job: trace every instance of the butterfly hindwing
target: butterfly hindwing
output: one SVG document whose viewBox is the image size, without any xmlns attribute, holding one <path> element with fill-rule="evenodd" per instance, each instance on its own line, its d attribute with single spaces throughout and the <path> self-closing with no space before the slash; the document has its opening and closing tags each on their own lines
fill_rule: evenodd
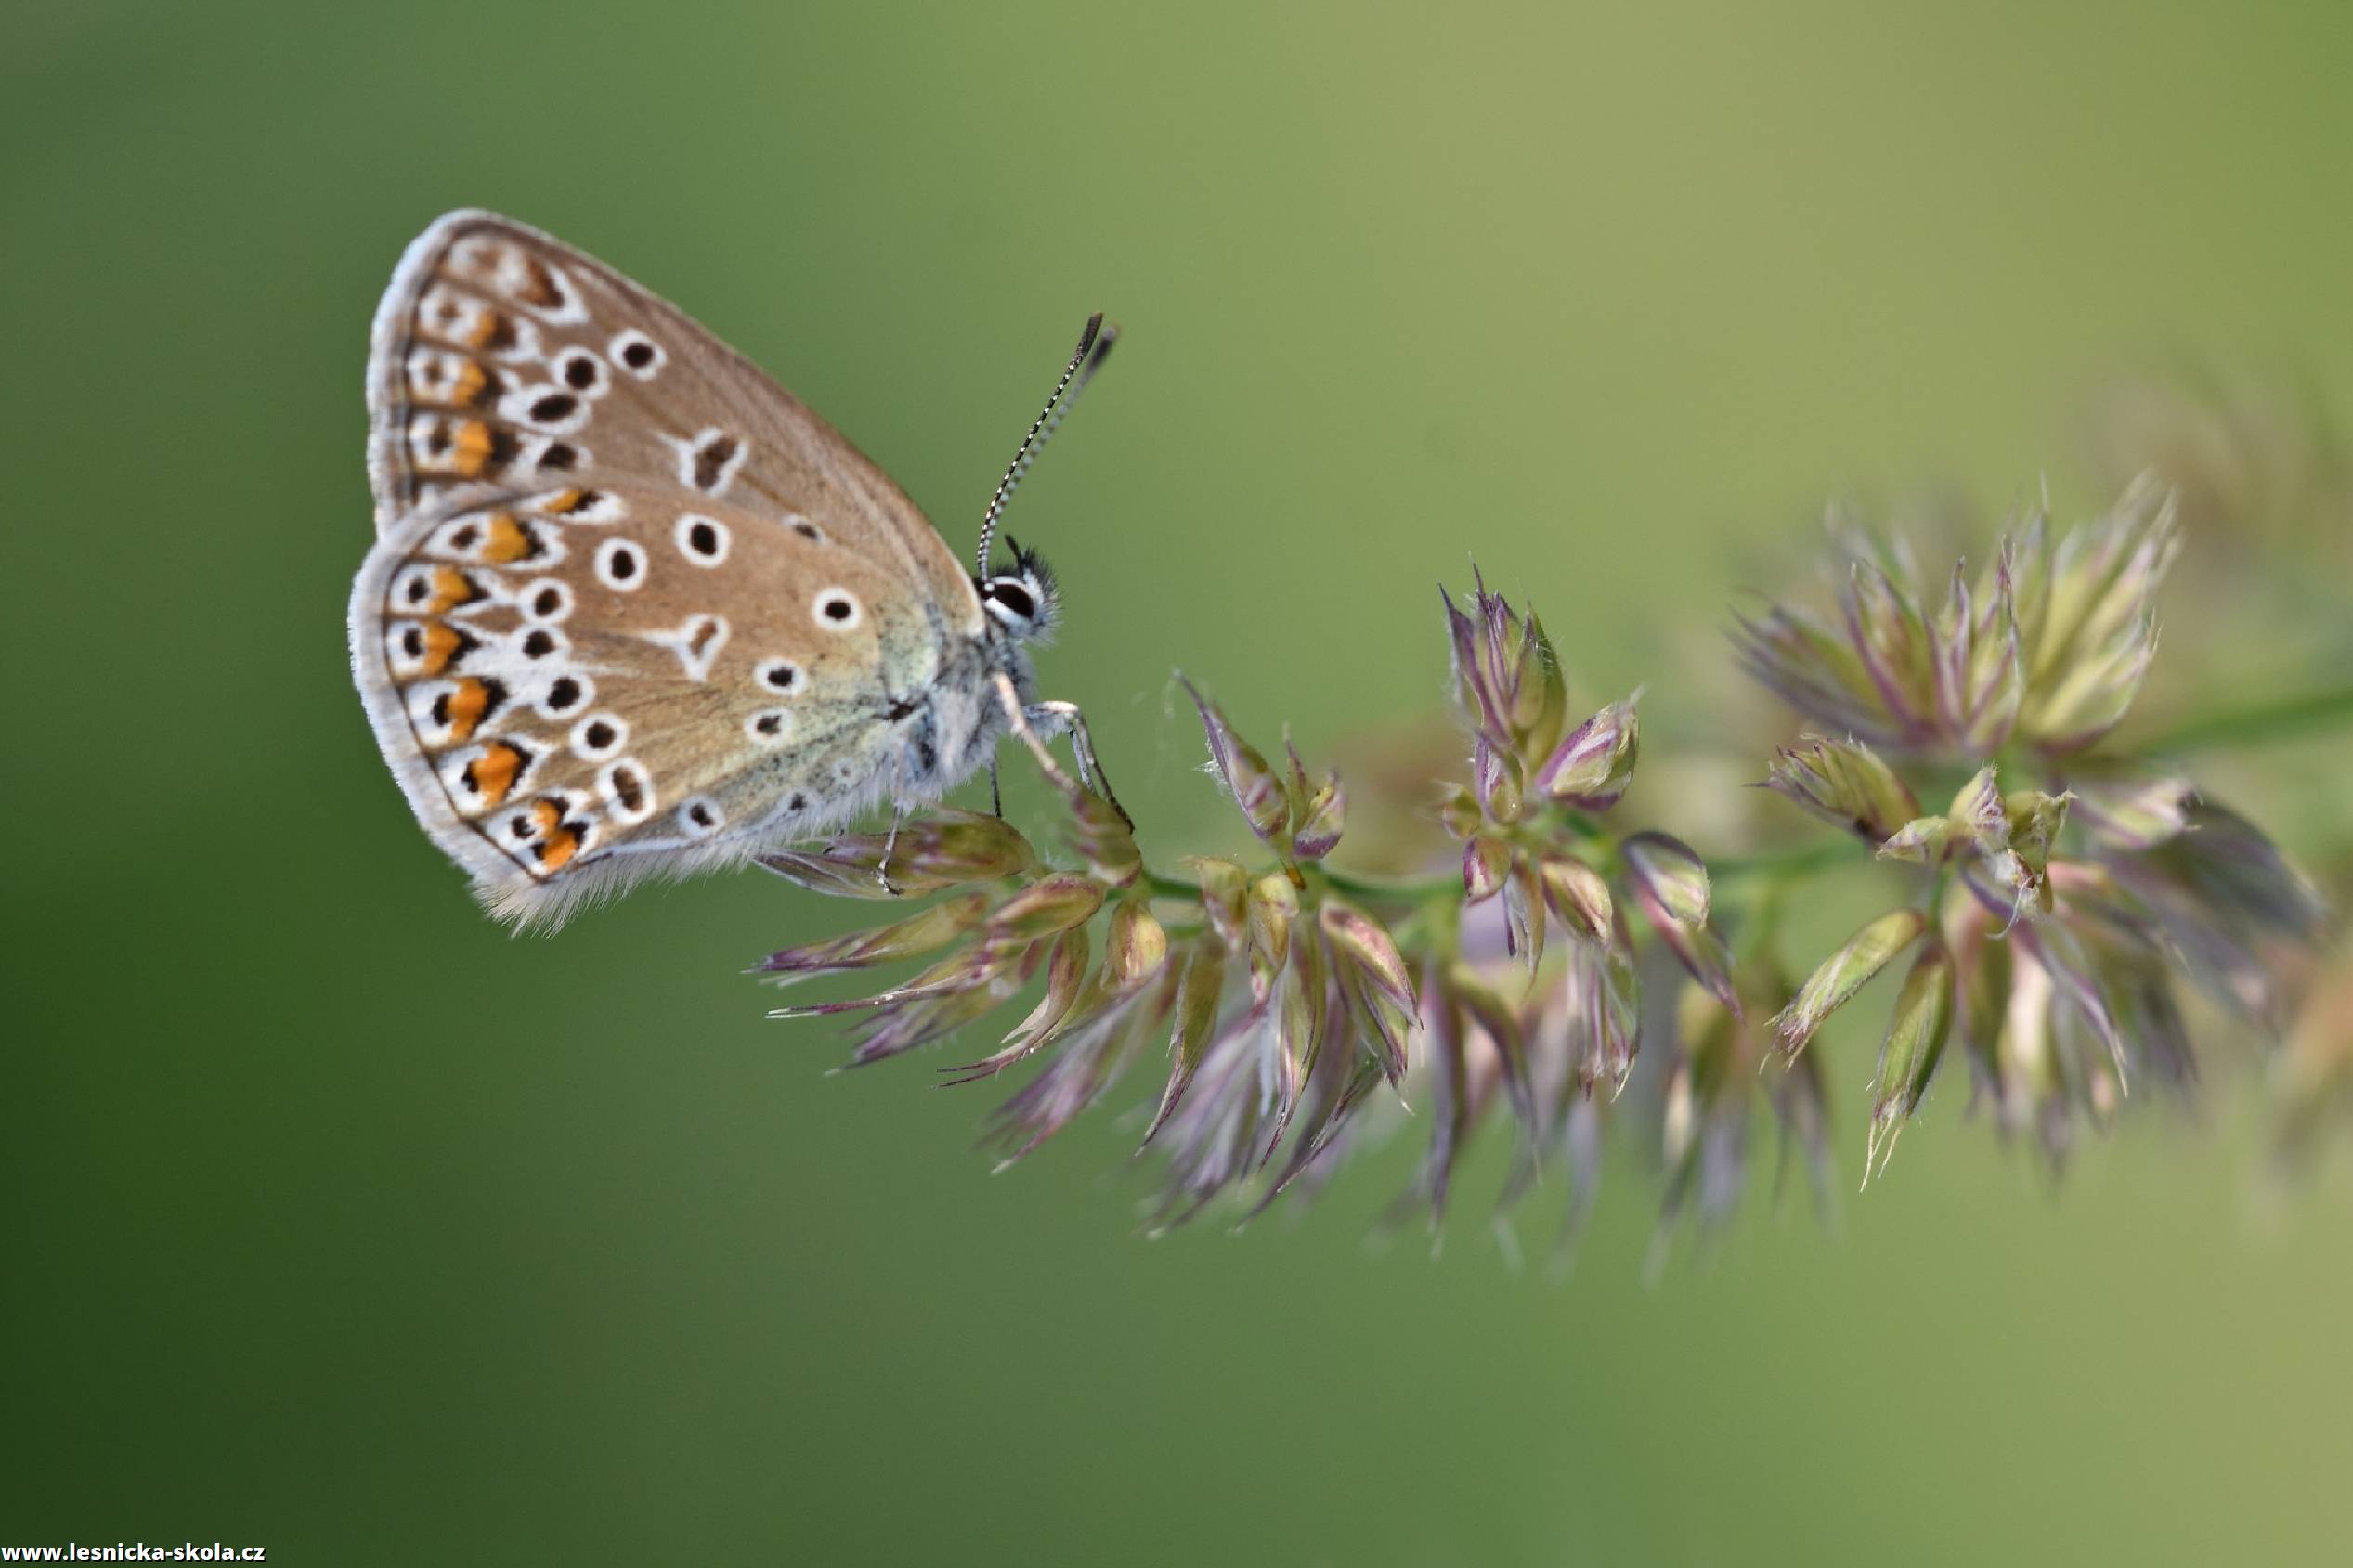
<svg viewBox="0 0 2353 1568">
<path fill-rule="evenodd" d="M 456 492 L 401 520 L 375 544 L 355 587 L 350 621 L 355 671 L 381 746 L 422 822 L 500 913 L 547 920 L 585 895 L 649 875 L 688 871 L 842 819 L 890 788 L 904 737 L 890 720 L 899 697 L 937 681 L 943 640 L 937 609 L 909 592 L 900 574 L 797 511 L 785 517 L 666 486 L 618 483 L 499 493 Z"/>
</svg>

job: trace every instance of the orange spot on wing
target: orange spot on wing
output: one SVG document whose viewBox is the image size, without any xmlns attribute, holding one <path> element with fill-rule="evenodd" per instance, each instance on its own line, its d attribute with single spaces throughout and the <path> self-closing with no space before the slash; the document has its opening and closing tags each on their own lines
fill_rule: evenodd
<svg viewBox="0 0 2353 1568">
<path fill-rule="evenodd" d="M 486 682 L 477 678 L 468 677 L 460 680 L 448 699 L 448 732 L 451 741 L 462 741 L 470 737 L 489 709 L 491 693 Z"/>
<path fill-rule="evenodd" d="M 557 492 L 538 502 L 540 514 L 552 517 L 569 518 L 591 508 L 603 504 L 606 498 L 603 492 L 591 489 L 573 487 Z"/>
<path fill-rule="evenodd" d="M 510 514 L 500 513 L 488 518 L 487 525 L 487 541 L 481 552 L 482 560 L 493 564 L 503 565 L 538 553 L 537 539 Z"/>
<path fill-rule="evenodd" d="M 459 632 L 438 620 L 425 623 L 422 633 L 424 648 L 420 673 L 428 677 L 439 675 L 463 644 L 464 640 Z"/>
<path fill-rule="evenodd" d="M 427 614 L 437 615 L 448 609 L 468 603 L 481 596 L 478 589 L 467 575 L 456 567 L 444 565 L 433 569 L 431 577 L 432 590 L 430 598 L 422 607 Z"/>
<path fill-rule="evenodd" d="M 485 306 L 472 331 L 464 341 L 467 347 L 477 350 L 487 348 L 508 333 L 508 327 L 504 317 L 496 310 Z"/>
<path fill-rule="evenodd" d="M 493 742 L 471 766 L 473 782 L 486 807 L 491 808 L 501 804 L 512 790 L 520 771 L 524 757 L 520 749 L 505 742 Z"/>
<path fill-rule="evenodd" d="M 543 838 L 555 831 L 562 822 L 563 809 L 559 802 L 544 798 L 535 802 L 529 810 L 536 834 Z"/>
<path fill-rule="evenodd" d="M 560 304 L 562 296 L 543 266 L 534 258 L 523 257 L 523 279 L 514 293 L 526 303 L 541 308 Z"/>
<path fill-rule="evenodd" d="M 488 385 L 488 374 L 483 366 L 475 361 L 469 360 L 464 362 L 453 380 L 450 395 L 453 402 L 462 407 L 474 405 Z"/>
<path fill-rule="evenodd" d="M 542 875 L 552 874 L 559 870 L 576 856 L 581 845 L 581 836 L 578 830 L 568 826 L 560 826 L 538 844 L 537 852 Z"/>
<path fill-rule="evenodd" d="M 461 424 L 456 434 L 451 463 L 452 469 L 462 476 L 470 479 L 478 477 L 488 465 L 496 446 L 494 434 L 488 423 L 479 420 L 468 420 Z"/>
</svg>

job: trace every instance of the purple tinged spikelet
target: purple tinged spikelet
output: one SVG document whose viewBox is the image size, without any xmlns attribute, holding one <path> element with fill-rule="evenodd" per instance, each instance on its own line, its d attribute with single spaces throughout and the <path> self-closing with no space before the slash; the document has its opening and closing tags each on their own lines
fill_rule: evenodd
<svg viewBox="0 0 2353 1568">
<path fill-rule="evenodd" d="M 1582 861 L 1569 855 L 1547 854 L 1539 864 L 1545 903 L 1574 937 L 1590 944 L 1607 946 L 1613 939 L 1617 917 L 1607 881 Z"/>
<path fill-rule="evenodd" d="M 1639 692 L 1593 714 L 1560 743 L 1536 771 L 1533 787 L 1553 800 L 1592 810 L 1605 810 L 1617 804 L 1631 784 L 1639 753 Z"/>
<path fill-rule="evenodd" d="M 1176 989 L 1173 979 L 1164 977 L 1160 983 L 1151 984 L 1107 1006 L 1074 1011 L 1044 1067 L 993 1114 L 988 1141 L 1003 1151 L 995 1169 L 1001 1171 L 1029 1153 L 1103 1096 L 1139 1051 L 1143 1038 L 1165 1017 Z"/>
<path fill-rule="evenodd" d="M 1748 675 L 1824 730 L 1878 746 L 1892 748 L 1905 745 L 1907 736 L 1887 715 L 1866 667 L 1847 641 L 1811 613 L 1794 606 L 1774 605 L 1758 617 L 1737 616 L 1733 639 L 1739 662 Z"/>
<path fill-rule="evenodd" d="M 1664 833 L 1647 832 L 1631 836 L 1619 847 L 1637 910 L 1694 978 L 1728 1008 L 1737 1014 L 1738 1004 L 1730 972 L 1729 955 L 1709 922 L 1710 897 L 1706 864 L 1690 847 Z"/>
<path fill-rule="evenodd" d="M 1825 821 L 1852 832 L 1876 847 L 1920 816 L 1918 800 L 1908 786 L 1867 746 L 1807 734 L 1795 746 L 1779 748 L 1762 786 L 1779 794 Z"/>
<path fill-rule="evenodd" d="M 1106 942 L 1103 980 L 1106 990 L 1118 996 L 1129 995 L 1159 976 L 1168 961 L 1169 944 L 1166 929 L 1150 910 L 1148 900 L 1129 896 L 1114 908 Z"/>
<path fill-rule="evenodd" d="M 1215 857 L 1189 857 L 1182 863 L 1194 874 L 1199 885 L 1202 909 L 1213 929 L 1228 947 L 1239 949 L 1245 940 L 1248 872 L 1237 862 Z"/>
<path fill-rule="evenodd" d="M 1246 899 L 1245 927 L 1249 953 L 1252 993 L 1256 1004 L 1263 1006 L 1289 960 L 1293 925 L 1300 910 L 1299 891 L 1287 875 L 1277 871 L 1254 882 Z"/>
<path fill-rule="evenodd" d="M 1474 1112 L 1465 1013 L 1457 997 L 1433 977 L 1424 989 L 1432 999 L 1427 1017 L 1431 1134 L 1424 1160 L 1421 1187 L 1434 1227 L 1443 1220 L 1453 1168 L 1472 1127 Z"/>
<path fill-rule="evenodd" d="M 2074 814 L 2100 849 L 2129 852 L 2153 849 L 2186 832 L 2199 794 L 2190 781 L 2162 765 L 2124 761 L 2095 765 L 2072 771 L 2068 780 L 2074 805 Z"/>
<path fill-rule="evenodd" d="M 1877 851 L 1880 858 L 1937 865 L 1964 851 L 1996 856 L 2008 849 L 2008 816 L 1998 788 L 1997 769 L 1988 764 L 1961 787 L 1943 815 L 1914 818 L 1882 842 Z"/>
<path fill-rule="evenodd" d="M 983 939 L 933 965 L 904 986 L 866 998 L 772 1010 L 770 1018 L 786 1019 L 857 1014 L 852 1033 L 854 1043 L 851 1065 L 865 1065 L 942 1039 L 1016 994 L 1035 972 L 1051 943 L 994 941 Z"/>
<path fill-rule="evenodd" d="M 1414 977 L 1398 953 L 1398 946 L 1379 921 L 1337 898 L 1326 898 L 1316 915 L 1340 963 L 1367 976 L 1377 990 L 1407 1008 L 1414 1008 Z"/>
<path fill-rule="evenodd" d="M 1287 787 L 1290 797 L 1291 841 L 1290 851 L 1294 860 L 1317 861 L 1326 857 L 1338 846 L 1345 830 L 1347 797 L 1337 772 L 1327 770 L 1320 778 L 1312 781 L 1286 729 L 1285 745 L 1290 771 Z"/>
<path fill-rule="evenodd" d="M 1935 732 L 1934 704 L 1930 690 L 1935 659 L 1930 630 L 1915 599 L 1873 562 L 1858 561 L 1852 564 L 1849 586 L 1840 603 L 1850 641 L 1887 715 L 1911 748 L 1930 742 Z"/>
<path fill-rule="evenodd" d="M 1868 1094 L 1869 1114 L 1864 1176 L 1866 1184 L 1874 1173 L 1884 1172 L 1898 1135 L 1918 1108 L 1944 1050 L 1954 1014 L 1955 982 L 1953 960 L 1942 941 L 1931 938 L 1911 965 L 1894 1006 Z"/>
<path fill-rule="evenodd" d="M 1508 1103 L 1520 1128 L 1528 1160 L 1537 1159 L 1537 1141 L 1541 1135 L 1541 1124 L 1528 1055 L 1526 1030 L 1520 1018 L 1497 991 L 1467 965 L 1457 962 L 1447 969 L 1443 981 L 1476 1034 L 1482 1035 L 1494 1055 Z"/>
<path fill-rule="evenodd" d="M 1640 986 L 1630 958 L 1621 942 L 1606 950 L 1580 943 L 1570 947 L 1563 978 L 1563 1015 L 1574 1083 L 1578 1094 L 1590 1098 L 1597 1085 L 1606 1083 L 1611 1098 L 1623 1091 L 1639 1041 Z"/>
<path fill-rule="evenodd" d="M 1502 595 L 1489 592 L 1476 572 L 1470 613 L 1461 610 L 1442 587 L 1457 708 L 1475 732 L 1499 752 L 1540 756 L 1550 750 L 1565 716 L 1566 693 L 1557 659 L 1537 616 L 1516 613 Z"/>
<path fill-rule="evenodd" d="M 1508 706 L 1497 701 L 1483 660 L 1484 640 L 1479 624 L 1457 607 L 1443 587 L 1439 589 L 1446 616 L 1457 707 L 1480 733 L 1508 745 Z M 1486 598 L 1482 589 L 1474 604 Z"/>
<path fill-rule="evenodd" d="M 1092 877 L 1110 888 L 1122 888 L 1133 885 L 1143 870 L 1143 858 L 1131 824 L 1107 798 L 1091 789 L 1078 789 L 1066 800 L 1072 814 L 1071 842 Z"/>
<path fill-rule="evenodd" d="M 1475 834 L 1465 842 L 1462 856 L 1462 869 L 1465 902 L 1472 905 L 1483 902 L 1502 891 L 1513 863 L 1513 851 L 1508 842 L 1494 836 Z"/>
<path fill-rule="evenodd" d="M 989 895 L 976 891 L 951 898 L 888 926 L 776 952 L 754 966 L 753 972 L 769 977 L 781 985 L 817 976 L 864 969 L 927 953 L 976 930 L 988 914 Z"/>
<path fill-rule="evenodd" d="M 1090 1009 L 1081 1004 L 1091 999 L 1091 943 L 1085 927 L 1063 932 L 1055 941 L 1046 965 L 1047 978 L 1044 992 L 1033 1011 L 1003 1039 L 1000 1050 L 979 1061 L 943 1070 L 951 1084 L 962 1084 L 993 1076 L 1025 1058 L 1061 1034 L 1067 1021 Z"/>
<path fill-rule="evenodd" d="M 1394 1086 L 1402 1077 L 1409 1063 L 1408 1040 L 1420 1006 L 1412 977 L 1388 932 L 1370 916 L 1337 899 L 1327 899 L 1319 909 L 1319 921 L 1342 989 L 1360 1024 L 1371 1033 L 1364 1043 L 1372 1049 L 1384 1075 Z"/>
<path fill-rule="evenodd" d="M 2131 706 L 2155 650 L 2155 595 L 2181 546 L 2173 496 L 2151 475 L 2135 480 L 2107 516 L 2074 529 L 2038 552 L 2041 580 L 2022 732 L 2048 754 L 2081 751 L 2112 729 Z"/>
<path fill-rule="evenodd" d="M 1437 801 L 1434 813 L 1441 827 L 1450 836 L 1459 839 L 1467 838 L 1477 829 L 1483 820 L 1478 798 L 1468 786 L 1460 784 L 1448 786 Z"/>
<path fill-rule="evenodd" d="M 2032 958 L 2049 978 L 2057 993 L 2104 1046 L 2114 1069 L 2120 1092 L 2127 1067 L 2126 1044 L 2095 961 L 2079 938 L 2061 924 L 2020 925 L 2008 936 L 2023 956 Z"/>
<path fill-rule="evenodd" d="M 1920 910 L 1907 907 L 1888 913 L 1866 924 L 1812 972 L 1789 1004 L 1774 1016 L 1771 1025 L 1777 1051 L 1786 1061 L 1796 1058 L 1828 1016 L 1847 1002 L 1927 930 L 1928 919 Z"/>
<path fill-rule="evenodd" d="M 1476 743 L 1473 759 L 1473 779 L 1479 806 L 1488 821 L 1501 824 L 1513 824 L 1522 821 L 1526 803 L 1521 782 L 1521 766 L 1515 756 L 1497 748 L 1483 736 Z"/>
<path fill-rule="evenodd" d="M 1247 744 L 1231 726 L 1219 707 L 1181 677 L 1180 680 L 1196 706 L 1207 738 L 1214 769 L 1254 834 L 1263 841 L 1272 841 L 1285 832 L 1292 809 L 1281 779 L 1260 753 Z"/>
<path fill-rule="evenodd" d="M 1105 887 L 1087 876 L 1073 873 L 1057 873 L 1034 881 L 995 910 L 988 919 L 989 930 L 993 938 L 1028 942 L 1061 932 L 1089 921 L 1105 902 Z"/>
<path fill-rule="evenodd" d="M 1676 926 L 1704 926 L 1710 914 L 1710 887 L 1703 860 L 1688 845 L 1664 833 L 1645 832 L 1630 836 L 1619 848 L 1632 888 L 1655 922 Z"/>
<path fill-rule="evenodd" d="M 1226 948 L 1216 940 L 1203 939 L 1193 941 L 1184 959 L 1176 997 L 1173 1030 L 1170 1044 L 1170 1071 L 1159 1106 L 1142 1141 L 1148 1147 L 1159 1134 L 1185 1097 L 1208 1052 L 1216 1029 L 1223 990 Z"/>
<path fill-rule="evenodd" d="M 1520 956 L 1531 975 L 1540 964 L 1546 951 L 1549 924 L 1546 919 L 1542 885 L 1536 865 L 1525 855 L 1514 859 L 1504 890 L 1505 930 L 1507 952 Z"/>
<path fill-rule="evenodd" d="M 1836 628 L 1805 609 L 1782 604 L 1739 619 L 1733 639 L 1747 672 L 1828 732 L 1900 754 L 1981 761 L 2017 736 L 2048 758 L 2080 752 L 2109 732 L 2129 709 L 2145 674 L 2156 643 L 2155 594 L 2180 547 L 2171 500 L 2154 481 L 2137 481 L 2106 515 L 2060 532 L 2049 527 L 2047 500 L 1997 550 L 1990 570 L 1972 581 L 1964 565 L 1956 565 L 1942 606 L 1929 614 L 1909 558 L 1856 538 L 1844 541 L 1848 579 L 1839 591 Z"/>
<path fill-rule="evenodd" d="M 1039 861 L 1026 839 L 999 817 L 933 806 L 923 815 L 902 823 L 896 834 L 838 835 L 813 849 L 773 852 L 757 858 L 762 867 L 816 892 L 863 899 L 896 899 L 1023 875 L 1036 868 Z"/>
<path fill-rule="evenodd" d="M 1259 1160 L 1262 1164 L 1270 1157 L 1288 1130 L 1309 1078 L 1313 1075 L 1327 1041 L 1330 992 L 1323 945 L 1311 934 L 1293 946 L 1293 959 L 1279 978 L 1272 1025 L 1279 1080 L 1278 1104 L 1271 1132 Z"/>
</svg>

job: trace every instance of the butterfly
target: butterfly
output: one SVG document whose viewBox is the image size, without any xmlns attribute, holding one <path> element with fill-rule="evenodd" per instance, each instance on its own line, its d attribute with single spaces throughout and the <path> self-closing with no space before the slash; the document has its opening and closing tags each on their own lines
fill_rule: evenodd
<svg viewBox="0 0 2353 1568">
<path fill-rule="evenodd" d="M 1037 554 L 1013 547 L 1010 569 L 992 569 L 992 543 L 1006 500 L 1117 335 L 1096 316 L 991 501 L 969 575 L 911 499 L 834 428 L 692 318 L 610 267 L 515 219 L 467 209 L 437 219 L 403 254 L 374 319 L 366 382 L 377 537 L 354 584 L 348 621 L 354 678 L 383 755 L 423 829 L 464 871 L 493 914 L 526 925 L 555 925 L 582 901 L 645 879 L 727 865 L 840 823 L 885 799 L 904 806 L 936 798 L 985 766 L 1008 733 L 1027 741 L 1058 785 L 1072 787 L 1040 742 L 1068 733 L 1086 783 L 1102 776 L 1076 706 L 1038 700 L 1030 653 L 1053 632 L 1060 602 L 1053 575 Z"/>
</svg>

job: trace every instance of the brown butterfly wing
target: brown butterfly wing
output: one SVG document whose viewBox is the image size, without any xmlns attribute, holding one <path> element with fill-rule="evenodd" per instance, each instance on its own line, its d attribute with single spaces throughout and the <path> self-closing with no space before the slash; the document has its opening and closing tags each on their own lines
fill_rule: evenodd
<svg viewBox="0 0 2353 1568">
<path fill-rule="evenodd" d="M 375 317 L 369 370 L 370 469 L 380 535 L 420 508 L 463 493 L 639 481 L 773 519 L 807 518 L 840 544 L 871 559 L 949 613 L 953 630 L 978 635 L 982 613 L 960 564 L 909 499 L 838 432 L 682 312 L 604 265 L 522 223 L 483 211 L 456 211 L 436 221 L 405 253 Z"/>
<path fill-rule="evenodd" d="M 909 598 L 886 565 L 839 539 L 721 500 L 682 500 L 672 486 L 616 486 L 448 497 L 409 517 L 376 544 L 355 587 L 350 623 L 355 670 L 379 744 L 421 821 L 499 913 L 550 921 L 581 897 L 644 875 L 694 870 L 845 818 L 890 787 L 902 737 L 890 719 L 898 697 L 939 683 L 943 643 L 930 609 Z"/>
</svg>

